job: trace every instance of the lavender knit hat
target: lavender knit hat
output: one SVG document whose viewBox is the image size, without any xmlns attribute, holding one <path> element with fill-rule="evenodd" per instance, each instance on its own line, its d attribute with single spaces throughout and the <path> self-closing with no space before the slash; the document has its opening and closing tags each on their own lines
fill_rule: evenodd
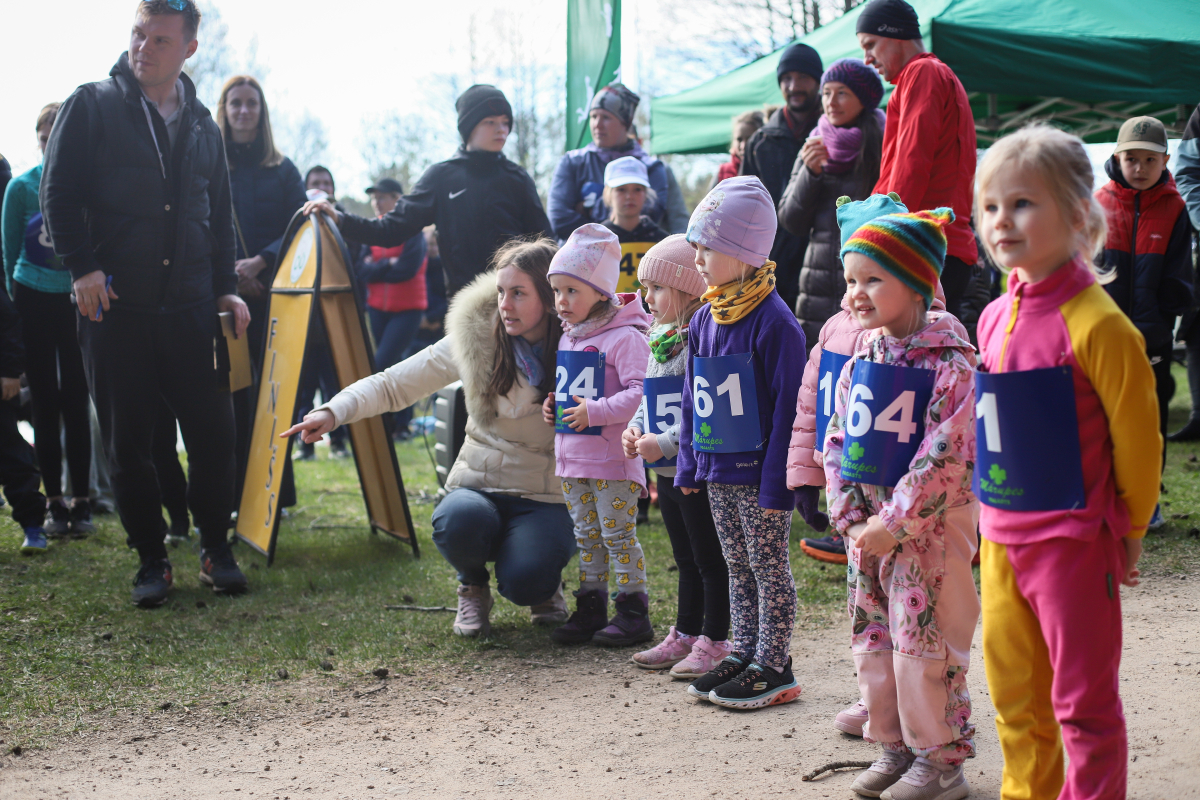
<svg viewBox="0 0 1200 800">
<path fill-rule="evenodd" d="M 826 70 L 821 79 L 821 89 L 828 82 L 838 82 L 847 86 L 857 97 L 866 110 L 877 108 L 883 96 L 884 89 L 879 75 L 874 68 L 855 58 L 844 58 L 835 62 Z"/>
<path fill-rule="evenodd" d="M 686 236 L 688 242 L 715 250 L 757 268 L 763 266 L 769 258 L 777 228 L 776 208 L 768 192 L 757 176 L 737 176 L 723 181 L 711 190 L 696 208 L 691 217 Z"/>
<path fill-rule="evenodd" d="M 698 271 L 695 264 L 695 249 L 687 240 L 684 234 L 674 234 L 655 244 L 645 253 L 638 267 L 638 280 L 643 283 L 651 282 L 664 286 L 677 289 L 691 296 L 699 297 L 707 291 L 706 281 Z"/>
<path fill-rule="evenodd" d="M 562 274 L 575 278 L 611 299 L 615 299 L 621 259 L 621 248 L 617 236 L 601 224 L 588 223 L 575 230 L 554 256 L 547 275 Z"/>
</svg>

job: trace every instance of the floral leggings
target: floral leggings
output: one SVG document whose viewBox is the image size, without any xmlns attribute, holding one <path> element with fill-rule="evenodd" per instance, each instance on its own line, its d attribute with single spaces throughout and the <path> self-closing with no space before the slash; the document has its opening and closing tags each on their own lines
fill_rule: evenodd
<svg viewBox="0 0 1200 800">
<path fill-rule="evenodd" d="M 646 577 L 643 551 L 636 535 L 637 502 L 643 490 L 641 485 L 633 481 L 578 478 L 565 478 L 561 484 L 567 507 L 573 521 L 580 560 L 580 591 L 608 591 L 610 566 L 617 577 L 618 593 L 646 592 Z"/>
<path fill-rule="evenodd" d="M 734 485 L 710 483 L 708 487 L 711 508 L 729 573 L 732 640 L 734 651 L 761 665 L 782 669 L 787 665 L 795 618 L 797 598 L 789 558 L 790 513 L 770 513 L 758 505 L 759 486 Z"/>
</svg>

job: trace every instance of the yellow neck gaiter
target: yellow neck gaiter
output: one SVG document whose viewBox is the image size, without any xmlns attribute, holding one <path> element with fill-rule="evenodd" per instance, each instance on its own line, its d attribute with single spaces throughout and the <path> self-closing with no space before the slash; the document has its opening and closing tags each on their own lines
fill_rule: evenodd
<svg viewBox="0 0 1200 800">
<path fill-rule="evenodd" d="M 712 287 L 702 296 L 702 300 L 710 304 L 712 318 L 719 324 L 728 325 L 739 321 L 756 308 L 775 288 L 775 263 L 768 260 L 754 275 L 744 280 L 735 280 L 720 286 Z"/>
</svg>

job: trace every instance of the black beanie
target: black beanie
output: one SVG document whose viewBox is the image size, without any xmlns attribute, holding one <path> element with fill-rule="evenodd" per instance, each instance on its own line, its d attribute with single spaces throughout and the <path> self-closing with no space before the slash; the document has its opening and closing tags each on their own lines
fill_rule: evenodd
<svg viewBox="0 0 1200 800">
<path fill-rule="evenodd" d="M 464 143 L 468 141 L 475 126 L 486 117 L 503 115 L 508 117 L 511 123 L 513 116 L 511 106 L 502 91 L 491 85 L 477 84 L 467 89 L 456 101 L 456 108 L 458 115 L 457 128 Z"/>
<path fill-rule="evenodd" d="M 794 71 L 809 75 L 819 82 L 823 73 L 823 65 L 819 53 L 809 45 L 798 42 L 788 47 L 781 55 L 777 68 L 777 83 L 781 80 L 785 73 Z"/>
<path fill-rule="evenodd" d="M 856 22 L 856 33 L 865 33 L 891 39 L 912 40 L 921 38 L 918 15 L 911 5 L 903 0 L 870 0 L 863 9 Z"/>
</svg>

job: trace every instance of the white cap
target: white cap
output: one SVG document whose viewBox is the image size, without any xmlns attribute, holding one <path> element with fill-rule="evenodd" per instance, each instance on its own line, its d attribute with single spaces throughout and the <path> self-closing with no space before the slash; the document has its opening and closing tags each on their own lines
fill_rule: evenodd
<svg viewBox="0 0 1200 800">
<path fill-rule="evenodd" d="M 648 172 L 644 163 L 636 157 L 626 156 L 614 160 L 606 166 L 604 176 L 604 183 L 606 187 L 612 188 L 632 184 L 636 184 L 649 188 Z"/>
</svg>

